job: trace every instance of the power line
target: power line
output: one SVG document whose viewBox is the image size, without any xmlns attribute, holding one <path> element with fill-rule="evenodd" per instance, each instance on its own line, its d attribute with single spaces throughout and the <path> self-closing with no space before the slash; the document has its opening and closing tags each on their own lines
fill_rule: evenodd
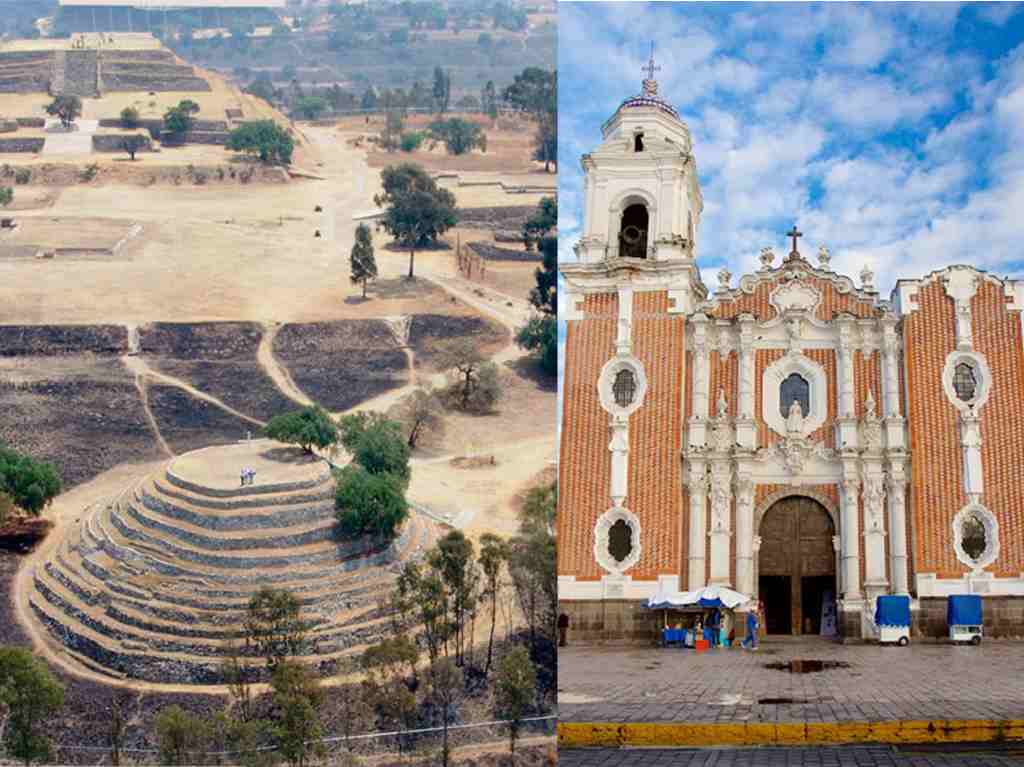
<svg viewBox="0 0 1024 767">
<path fill-rule="evenodd" d="M 440 732 L 445 728 L 441 726 L 398 731 L 367 733 L 348 736 L 342 735 L 326 736 L 317 740 L 306 741 L 307 744 L 318 743 L 328 744 L 349 741 Z M 449 731 L 509 724 L 516 720 L 493 720 L 495 721 L 462 724 L 447 726 Z M 107 752 L 112 748 L 104 746 L 73 746 L 59 745 L 58 749 L 74 751 Z M 237 750 L 226 751 L 196 752 L 200 756 L 230 756 L 248 752 Z M 158 754 L 160 749 L 120 748 L 120 753 Z M 557 719 L 557 715 L 551 715 L 524 718 L 517 721 L 521 723 L 543 721 Z M 261 746 L 250 751 L 263 752 L 275 750 L 277 746 Z"/>
</svg>

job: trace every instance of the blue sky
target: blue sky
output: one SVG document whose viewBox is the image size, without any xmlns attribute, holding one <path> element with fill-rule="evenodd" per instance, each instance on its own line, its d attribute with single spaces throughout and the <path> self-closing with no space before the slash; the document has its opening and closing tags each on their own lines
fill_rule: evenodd
<svg viewBox="0 0 1024 767">
<path fill-rule="evenodd" d="M 795 221 L 804 233 L 800 249 L 809 257 L 824 243 L 833 253 L 832 268 L 855 278 L 865 264 L 874 269 L 878 288 L 886 298 L 898 277 L 916 277 L 949 263 L 971 263 L 1001 275 L 1024 276 L 1024 7 L 1016 3 L 813 4 L 793 3 L 563 3 L 559 4 L 559 208 L 560 258 L 569 261 L 582 224 L 580 156 L 600 143 L 600 126 L 624 98 L 639 92 L 650 44 L 654 40 L 661 94 L 676 106 L 691 131 L 706 206 L 698 235 L 698 260 L 706 286 L 714 290 L 723 263 L 736 275 L 756 270 L 758 249 L 771 244 L 778 255 L 789 251 L 783 234 Z"/>
</svg>

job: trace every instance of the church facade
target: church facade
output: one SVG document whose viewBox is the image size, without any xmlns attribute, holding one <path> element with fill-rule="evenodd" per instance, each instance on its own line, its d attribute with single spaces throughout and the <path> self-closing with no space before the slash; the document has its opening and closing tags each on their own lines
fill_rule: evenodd
<svg viewBox="0 0 1024 767">
<path fill-rule="evenodd" d="M 960 265 L 898 282 L 888 301 L 880 298 L 867 267 L 855 280 L 832 271 L 825 247 L 812 258 L 802 253 L 796 226 L 788 254 L 762 249 L 759 269 L 736 280 L 723 268 L 716 291 L 703 285 L 697 266 L 699 224 L 703 205 L 689 129 L 648 78 L 640 95 L 626 99 L 602 128 L 603 142 L 583 158 L 585 214 L 575 262 L 560 265 L 567 299 L 558 529 L 559 599 L 575 637 L 592 640 L 644 640 L 654 637 L 661 614 L 641 606 L 651 595 L 725 585 L 764 602 L 767 633 L 820 633 L 823 615 L 835 610 L 838 634 L 849 639 L 870 637 L 875 596 L 910 594 L 917 635 L 944 635 L 946 596 L 971 592 L 984 595 L 986 634 L 1024 635 L 1024 285 Z"/>
</svg>

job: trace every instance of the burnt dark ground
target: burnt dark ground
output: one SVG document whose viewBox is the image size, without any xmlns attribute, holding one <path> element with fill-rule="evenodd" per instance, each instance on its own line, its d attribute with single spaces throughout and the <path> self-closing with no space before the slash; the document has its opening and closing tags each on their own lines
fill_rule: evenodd
<svg viewBox="0 0 1024 767">
<path fill-rule="evenodd" d="M 82 357 L 72 370 L 45 357 L 31 359 L 32 381 L 22 384 L 0 383 L 0 441 L 38 458 L 55 463 L 63 478 L 65 489 L 78 485 L 121 463 L 154 460 L 161 455 L 145 416 L 144 410 L 132 377 L 116 357 Z"/>
<path fill-rule="evenodd" d="M 128 336 L 126 327 L 118 325 L 66 325 L 62 326 L 48 325 L 2 325 L 0 329 L 0 357 L 35 356 L 51 356 L 88 353 L 110 355 L 124 354 L 128 348 Z"/>
<path fill-rule="evenodd" d="M 409 332 L 409 345 L 415 351 L 417 368 L 427 367 L 434 368 L 434 363 L 437 353 L 443 344 L 458 337 L 465 336 L 472 338 L 476 347 L 484 357 L 489 357 L 509 343 L 509 332 L 499 324 L 478 316 L 456 316 L 433 314 L 418 314 L 413 317 Z"/>
<path fill-rule="evenodd" d="M 536 206 L 507 206 L 491 208 L 460 208 L 458 214 L 458 227 L 488 230 L 500 230 L 519 231 L 527 220 L 535 214 L 537 210 Z"/>
<path fill-rule="evenodd" d="M 275 337 L 274 354 L 287 369 L 297 387 L 326 408 L 335 411 L 345 410 L 394 388 L 402 387 L 408 382 L 407 360 L 405 354 L 399 347 L 387 323 L 382 320 L 347 320 L 343 321 L 284 325 Z"/>
<path fill-rule="evenodd" d="M 234 409 L 265 422 L 279 413 L 295 408 L 295 404 L 280 391 L 259 365 L 257 355 L 264 329 L 256 323 L 238 322 L 219 322 L 190 324 L 156 323 L 140 330 L 140 344 L 146 363 L 156 370 L 188 382 L 196 388 L 217 398 Z"/>
<path fill-rule="evenodd" d="M 527 252 L 522 246 L 517 249 L 500 247 L 484 242 L 473 242 L 468 244 L 469 248 L 488 261 L 533 262 L 539 265 L 542 260 L 542 255 L 535 250 Z"/>
<path fill-rule="evenodd" d="M 229 444 L 245 439 L 248 432 L 258 432 L 258 426 L 237 417 L 217 406 L 194 397 L 182 389 L 166 385 L 150 385 L 147 389 L 150 409 L 164 439 L 177 455 L 211 445 Z"/>
</svg>

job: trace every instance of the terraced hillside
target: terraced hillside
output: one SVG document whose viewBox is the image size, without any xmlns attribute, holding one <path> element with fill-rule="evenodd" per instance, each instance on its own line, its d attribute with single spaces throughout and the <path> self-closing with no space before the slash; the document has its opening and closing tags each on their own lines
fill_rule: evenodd
<svg viewBox="0 0 1024 767">
<path fill-rule="evenodd" d="M 249 598 L 262 586 L 284 587 L 299 595 L 315 646 L 303 656 L 325 673 L 344 669 L 365 646 L 390 633 L 390 623 L 380 604 L 389 592 L 398 560 L 419 555 L 435 540 L 434 524 L 415 514 L 392 545 L 369 540 L 346 540 L 336 537 L 333 507 L 334 481 L 326 462 L 268 441 L 261 440 L 196 451 L 173 459 L 160 471 L 125 489 L 117 498 L 87 511 L 34 571 L 33 586 L 27 598 L 34 619 L 43 626 L 48 637 L 74 663 L 112 677 L 176 684 L 222 684 L 219 665 L 231 645 L 237 644 L 256 677 L 263 674 L 264 660 L 245 651 L 242 621 Z M 243 467 L 256 468 L 256 482 L 239 488 L 238 471 Z"/>
</svg>

